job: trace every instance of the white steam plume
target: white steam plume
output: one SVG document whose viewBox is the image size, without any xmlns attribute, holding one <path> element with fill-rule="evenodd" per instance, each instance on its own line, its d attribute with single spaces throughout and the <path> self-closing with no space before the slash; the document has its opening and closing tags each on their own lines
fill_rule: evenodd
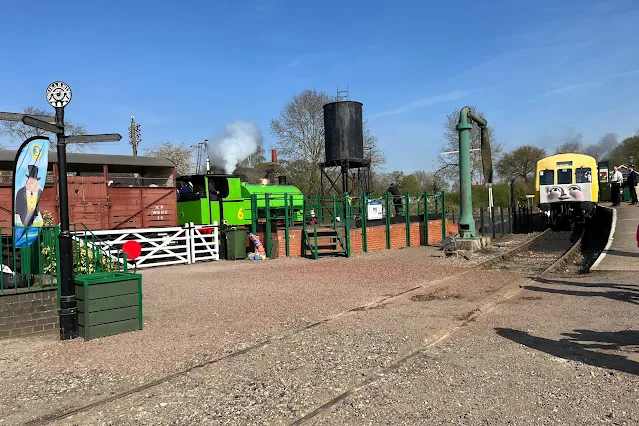
<svg viewBox="0 0 639 426">
<path fill-rule="evenodd" d="M 226 174 L 232 174 L 238 163 L 244 160 L 257 151 L 258 146 L 258 142 L 262 137 L 262 133 L 255 124 L 238 120 L 225 125 L 224 129 L 209 144 L 209 153 L 211 164 L 224 169 Z"/>
</svg>

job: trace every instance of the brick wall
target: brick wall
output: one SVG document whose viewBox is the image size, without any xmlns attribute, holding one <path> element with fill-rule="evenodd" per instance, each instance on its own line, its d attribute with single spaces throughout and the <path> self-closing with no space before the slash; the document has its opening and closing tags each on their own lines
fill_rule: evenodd
<svg viewBox="0 0 639 426">
<path fill-rule="evenodd" d="M 372 226 L 367 228 L 367 251 L 386 250 L 386 235 L 385 226 Z M 406 229 L 405 224 L 392 224 L 390 227 L 391 241 L 391 249 L 406 247 Z M 301 256 L 303 244 L 302 243 L 302 231 L 299 229 L 293 229 L 289 231 L 290 251 L 290 256 Z M 286 249 L 285 230 L 279 229 L 277 235 L 273 234 L 273 243 L 274 257 L 286 257 Z M 413 222 L 410 225 L 410 247 L 424 245 L 423 223 Z M 429 231 L 428 238 L 430 245 L 442 242 L 442 230 L 441 220 L 428 222 Z M 354 229 L 350 231 L 351 239 L 351 253 L 362 253 L 363 249 L 361 229 Z M 456 234 L 458 231 L 457 224 L 446 222 L 447 235 Z M 262 243 L 266 248 L 265 234 L 258 231 L 257 235 Z M 252 242 L 247 241 L 247 251 L 254 250 Z"/>
<path fill-rule="evenodd" d="M 57 290 L 51 290 L 29 293 L 6 295 L 0 296 L 0 338 L 17 336 L 53 330 L 59 327 L 58 323 L 57 300 Z"/>
</svg>

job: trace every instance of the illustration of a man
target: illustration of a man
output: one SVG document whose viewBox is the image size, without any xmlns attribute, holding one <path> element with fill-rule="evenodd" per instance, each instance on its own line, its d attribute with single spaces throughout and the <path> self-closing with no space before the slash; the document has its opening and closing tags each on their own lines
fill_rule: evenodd
<svg viewBox="0 0 639 426">
<path fill-rule="evenodd" d="M 38 175 L 38 168 L 34 165 L 29 165 L 28 168 L 27 180 L 25 186 L 17 191 L 15 207 L 15 212 L 24 228 L 32 226 L 34 220 L 40 216 L 39 206 L 39 202 L 42 191 L 39 181 L 41 179 Z M 20 225 L 18 222 L 16 225 Z"/>
</svg>

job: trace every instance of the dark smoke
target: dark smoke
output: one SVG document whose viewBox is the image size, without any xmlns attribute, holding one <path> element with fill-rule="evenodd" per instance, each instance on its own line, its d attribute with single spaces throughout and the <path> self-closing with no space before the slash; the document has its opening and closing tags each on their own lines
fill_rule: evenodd
<svg viewBox="0 0 639 426">
<path fill-rule="evenodd" d="M 610 154 L 617 146 L 619 144 L 617 135 L 613 133 L 606 133 L 599 141 L 598 143 L 592 144 L 585 148 L 585 154 L 589 155 L 597 159 L 601 159 Z"/>
</svg>

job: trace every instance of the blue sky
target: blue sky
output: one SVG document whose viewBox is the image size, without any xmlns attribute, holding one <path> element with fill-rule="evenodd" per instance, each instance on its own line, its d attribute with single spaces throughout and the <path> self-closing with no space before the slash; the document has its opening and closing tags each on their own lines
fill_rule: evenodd
<svg viewBox="0 0 639 426">
<path fill-rule="evenodd" d="M 608 131 L 627 138 L 639 127 L 639 50 L 636 45 L 639 4 L 636 0 L 582 1 L 509 0 L 470 3 L 413 1 L 376 2 L 363 0 L 310 2 L 275 0 L 236 1 L 232 2 L 195 1 L 175 2 L 152 1 L 56 2 L 61 8 L 52 11 L 52 2 L 31 1 L 28 7 L 3 8 L 1 22 L 0 110 L 17 112 L 30 105 L 48 107 L 43 93 L 50 82 L 63 79 L 73 88 L 73 98 L 67 109 L 67 119 L 85 124 L 90 133 L 119 132 L 124 137 L 120 143 L 98 145 L 98 152 L 130 154 L 127 132 L 131 114 L 142 127 L 143 147 L 162 141 L 197 143 L 216 134 L 227 122 L 238 119 L 256 122 L 264 134 L 267 146 L 274 141 L 268 125 L 292 95 L 308 88 L 334 93 L 337 85 L 349 87 L 351 99 L 363 102 L 365 115 L 387 156 L 387 170 L 427 170 L 433 167 L 443 140 L 445 113 L 469 104 L 483 111 L 507 150 L 526 143 L 550 148 L 566 137 L 581 132 L 586 143 L 595 142 Z M 0 142 L 14 149 L 19 143 L 3 138 Z"/>
</svg>

